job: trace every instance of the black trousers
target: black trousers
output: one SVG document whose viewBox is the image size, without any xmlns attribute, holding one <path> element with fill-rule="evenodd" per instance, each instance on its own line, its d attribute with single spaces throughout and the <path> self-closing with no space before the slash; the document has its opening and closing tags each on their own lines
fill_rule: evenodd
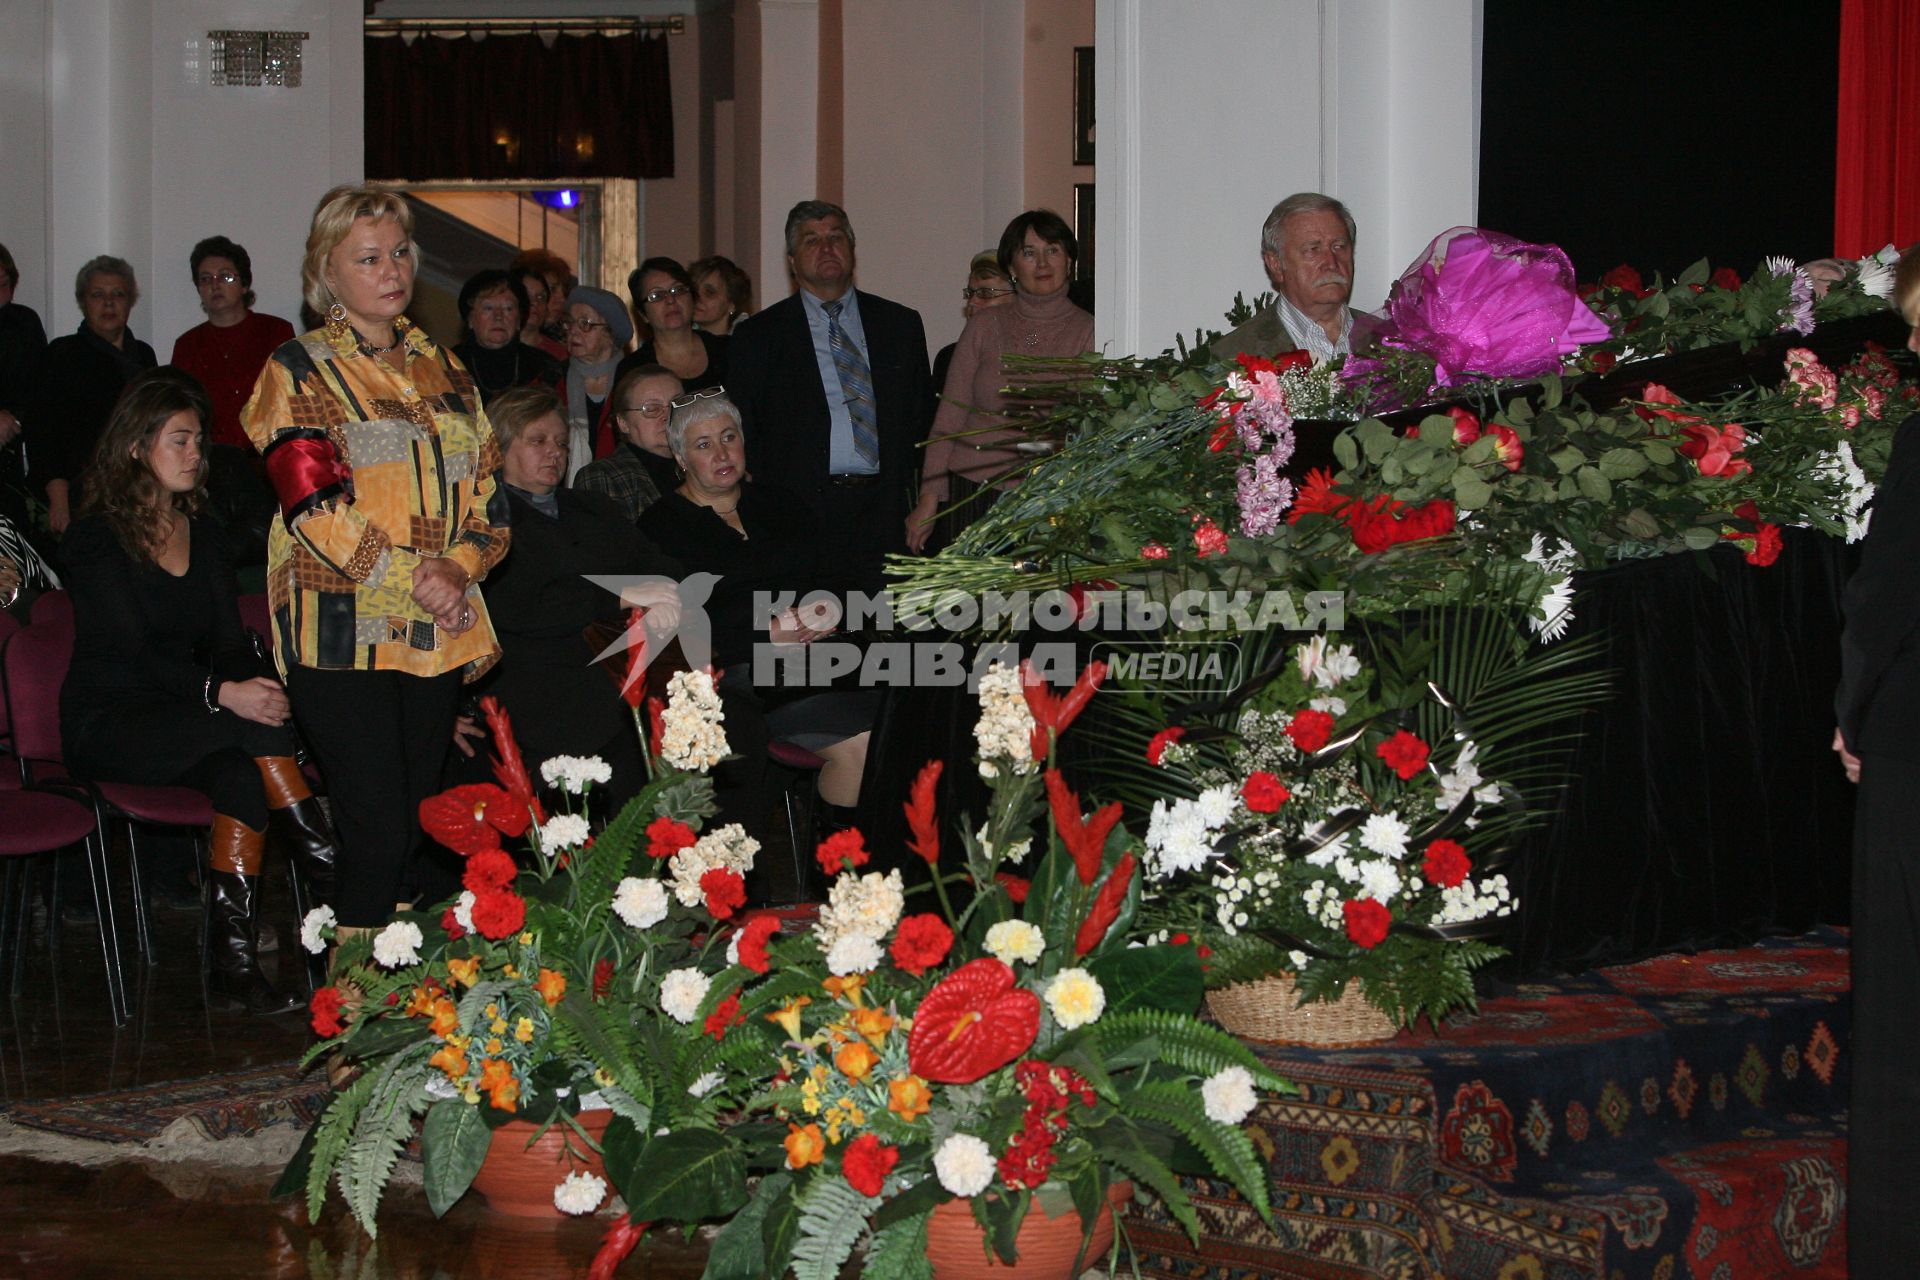
<svg viewBox="0 0 1920 1280">
<path fill-rule="evenodd" d="M 337 837 L 337 918 L 344 927 L 376 927 L 390 920 L 395 906 L 417 887 L 415 864 L 422 839 L 418 816 L 419 804 L 437 791 L 449 747 L 461 683 L 458 671 L 428 678 L 388 671 L 331 671 L 296 666 L 289 671 L 288 692 L 301 730 L 327 782 Z"/>
<path fill-rule="evenodd" d="M 1888 1277 L 1910 1274 L 1920 1253 L 1920 1219 L 1912 1204 L 1912 1153 L 1920 1138 L 1920 950 L 1920 808 L 1920 761 L 1869 755 L 1863 759 L 1856 817 L 1852 896 L 1852 1065 L 1848 1168 L 1848 1229 L 1851 1276 Z"/>
<path fill-rule="evenodd" d="M 210 715 L 202 704 L 157 694 L 124 698 L 109 711 L 74 716 L 63 724 L 63 749 L 70 767 L 82 778 L 139 785 L 176 785 L 194 788 L 208 795 L 216 812 L 231 816 L 259 831 L 268 825 L 267 801 L 255 758 L 294 755 L 294 736 L 288 727 L 263 725 L 222 709 Z"/>
</svg>

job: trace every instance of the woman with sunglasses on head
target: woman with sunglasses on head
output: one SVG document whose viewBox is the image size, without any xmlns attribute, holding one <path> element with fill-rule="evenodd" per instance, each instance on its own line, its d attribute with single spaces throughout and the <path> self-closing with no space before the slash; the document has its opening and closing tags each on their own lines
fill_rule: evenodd
<svg viewBox="0 0 1920 1280">
<path fill-rule="evenodd" d="M 559 386 L 565 404 L 569 435 L 566 483 L 571 484 L 581 469 L 594 459 L 609 456 L 617 441 L 613 429 L 614 391 L 621 356 L 632 337 L 632 325 L 623 304 L 613 293 L 590 286 L 576 286 L 568 296 L 567 341 L 568 358 Z"/>
<path fill-rule="evenodd" d="M 644 365 L 659 365 L 672 372 L 689 392 L 720 386 L 725 381 L 728 337 L 692 327 L 696 299 L 693 278 L 681 264 L 669 257 L 648 258 L 629 277 L 628 286 L 635 313 L 648 329 L 646 339 L 621 366 L 621 372 Z"/>
</svg>

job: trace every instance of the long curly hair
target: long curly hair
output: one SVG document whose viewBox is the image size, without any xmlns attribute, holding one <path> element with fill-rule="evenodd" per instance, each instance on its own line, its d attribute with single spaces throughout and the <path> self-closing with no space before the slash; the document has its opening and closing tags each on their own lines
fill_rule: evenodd
<svg viewBox="0 0 1920 1280">
<path fill-rule="evenodd" d="M 172 495 L 172 509 L 192 516 L 205 504 L 208 466 L 205 437 L 212 410 L 207 394 L 196 378 L 173 366 L 164 366 L 140 374 L 125 387 L 81 480 L 83 491 L 82 514 L 98 513 L 106 518 L 128 555 L 137 560 L 154 561 L 167 530 L 159 501 L 163 491 L 150 466 L 147 456 L 165 425 L 181 412 L 192 413 L 200 425 L 203 452 L 193 490 Z"/>
</svg>

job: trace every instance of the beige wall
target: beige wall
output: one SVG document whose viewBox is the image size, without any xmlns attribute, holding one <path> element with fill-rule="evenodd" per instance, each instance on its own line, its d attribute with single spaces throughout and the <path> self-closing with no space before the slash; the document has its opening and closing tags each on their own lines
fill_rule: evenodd
<svg viewBox="0 0 1920 1280">
<path fill-rule="evenodd" d="M 699 55 L 701 22 L 726 20 L 690 12 L 686 13 L 687 33 L 669 38 L 669 50 L 675 157 L 674 177 L 640 182 L 640 233 L 641 257 L 664 255 L 687 263 L 703 255 L 712 241 L 711 227 L 702 228 L 703 190 L 701 155 L 701 104 L 704 91 L 702 61 Z M 624 280 L 610 280 L 606 287 L 623 294 Z"/>
<path fill-rule="evenodd" d="M 1072 223 L 1074 185 L 1094 181 L 1095 167 L 1072 164 L 1073 94 L 1073 48 L 1094 44 L 1094 0 L 1026 0 L 1023 69 L 1025 109 L 1024 140 L 1025 195 L 1029 207 L 1050 207 Z"/>
</svg>

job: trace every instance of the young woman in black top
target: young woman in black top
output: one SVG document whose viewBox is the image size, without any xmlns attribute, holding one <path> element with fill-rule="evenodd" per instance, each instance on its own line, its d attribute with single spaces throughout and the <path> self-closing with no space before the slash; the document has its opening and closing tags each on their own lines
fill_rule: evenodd
<svg viewBox="0 0 1920 1280">
<path fill-rule="evenodd" d="M 218 1002 L 256 1013 L 276 1013 L 300 1007 L 263 977 L 257 962 L 258 879 L 269 812 L 281 814 L 319 897 L 331 897 L 333 851 L 330 827 L 296 766 L 287 695 L 251 651 L 238 616 L 233 575 L 217 525 L 197 514 L 205 499 L 208 398 L 193 378 L 169 366 L 139 376 L 129 384 L 99 441 L 85 479 L 86 504 L 63 541 L 62 558 L 75 609 L 75 648 L 60 702 L 66 762 L 82 777 L 129 784 L 190 786 L 209 795 L 216 813 L 209 844 L 210 993 Z"/>
</svg>

